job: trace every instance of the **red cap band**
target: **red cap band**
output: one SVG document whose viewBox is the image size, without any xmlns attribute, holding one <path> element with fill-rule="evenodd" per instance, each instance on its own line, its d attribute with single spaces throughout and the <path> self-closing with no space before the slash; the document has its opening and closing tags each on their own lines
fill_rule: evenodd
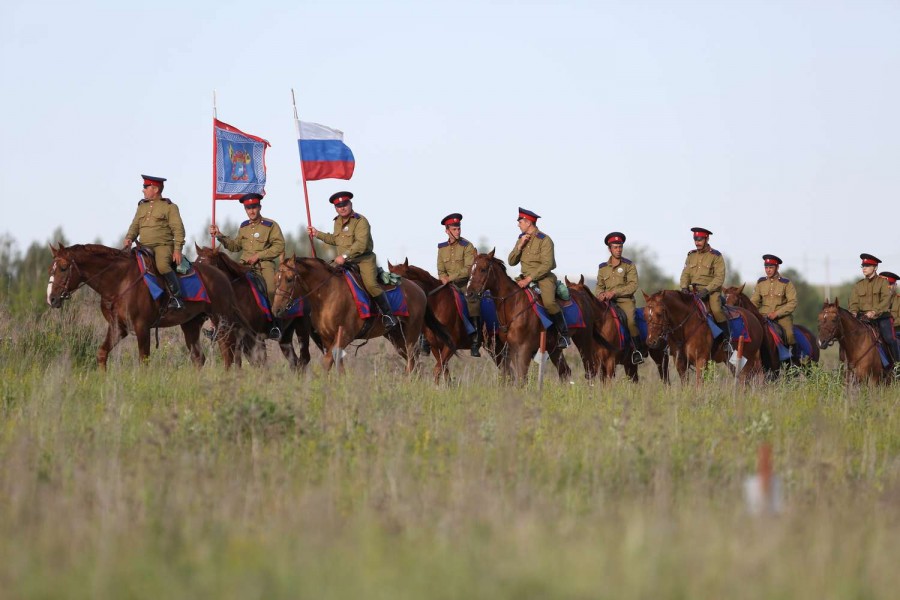
<svg viewBox="0 0 900 600">
<path fill-rule="evenodd" d="M 779 263 L 775 260 L 770 259 L 766 259 L 763 263 L 767 266 L 778 266 Z"/>
<path fill-rule="evenodd" d="M 457 225 L 461 223 L 461 219 L 450 219 L 446 221 L 445 222 L 445 226 Z"/>
<path fill-rule="evenodd" d="M 862 260 L 862 264 L 867 266 L 870 265 L 874 266 L 878 264 L 878 262 L 877 261 L 866 258 Z"/>
<path fill-rule="evenodd" d="M 143 185 L 153 186 L 160 187 L 162 186 L 162 182 L 156 181 L 146 179 L 143 181 Z"/>
<path fill-rule="evenodd" d="M 622 238 L 618 236 L 614 236 L 614 237 L 609 238 L 609 244 L 616 243 L 622 243 L 623 239 Z"/>
<path fill-rule="evenodd" d="M 536 223 L 537 219 L 530 215 L 520 212 L 519 214 L 519 218 L 521 219 L 525 219 L 532 222 L 532 223 Z"/>
<path fill-rule="evenodd" d="M 893 284 L 897 282 L 897 279 L 896 279 L 892 277 L 885 277 L 886 280 L 891 284 Z"/>
</svg>

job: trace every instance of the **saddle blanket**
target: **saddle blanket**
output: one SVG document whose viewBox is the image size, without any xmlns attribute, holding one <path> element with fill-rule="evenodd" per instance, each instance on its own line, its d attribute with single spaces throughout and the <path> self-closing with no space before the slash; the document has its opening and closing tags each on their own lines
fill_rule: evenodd
<svg viewBox="0 0 900 600">
<path fill-rule="evenodd" d="M 267 296 L 257 286 L 251 272 L 247 272 L 245 275 L 257 305 L 268 321 L 272 321 L 273 317 Z M 290 319 L 300 317 L 304 315 L 305 303 L 301 296 L 288 309 L 281 318 L 286 319 Z"/>
<path fill-rule="evenodd" d="M 500 329 L 500 325 L 496 310 L 496 306 L 489 292 L 485 292 L 481 300 L 481 312 L 482 320 L 489 334 L 496 334 Z"/>
<path fill-rule="evenodd" d="M 558 300 L 558 304 L 562 310 L 566 323 L 569 328 L 585 328 L 586 326 L 581 309 L 575 301 L 571 300 L 566 301 Z M 532 308 L 540 319 L 543 326 L 547 329 L 552 326 L 552 322 L 544 306 L 538 302 L 536 297 L 532 294 L 530 289 L 525 291 L 529 296 Z"/>
<path fill-rule="evenodd" d="M 467 333 L 469 335 L 473 334 L 476 329 L 471 322 L 469 312 L 468 305 L 462 293 L 454 285 L 448 285 L 453 290 L 455 303 L 458 313 L 462 319 Z"/>
<path fill-rule="evenodd" d="M 766 318 L 766 323 L 772 336 L 777 348 L 780 361 L 786 361 L 791 359 L 792 355 L 790 350 L 785 344 L 783 338 L 783 327 Z M 794 337 L 796 341 L 793 358 L 800 359 L 812 356 L 812 349 L 807 338 L 797 326 L 793 326 Z"/>
<path fill-rule="evenodd" d="M 186 301 L 211 303 L 206 289 L 196 270 L 192 268 L 186 275 L 178 274 L 179 281 L 182 289 L 182 300 Z M 158 277 L 153 273 L 148 270 L 145 261 L 145 257 L 139 250 L 135 254 L 140 271 L 153 299 L 157 300 L 164 294 L 164 289 L 159 283 Z"/>
<path fill-rule="evenodd" d="M 373 305 L 372 299 L 359 283 L 348 272 L 344 272 L 344 276 L 356 304 L 360 318 L 367 319 L 372 317 L 378 314 L 377 310 Z M 392 311 L 395 316 L 409 316 L 408 306 L 400 286 L 395 288 L 384 291 Z"/>
</svg>

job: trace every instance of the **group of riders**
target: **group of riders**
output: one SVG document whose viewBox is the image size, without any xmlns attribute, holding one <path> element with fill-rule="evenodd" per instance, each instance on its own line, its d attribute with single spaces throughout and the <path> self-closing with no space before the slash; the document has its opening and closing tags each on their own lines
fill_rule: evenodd
<svg viewBox="0 0 900 600">
<path fill-rule="evenodd" d="M 143 175 L 143 195 L 123 244 L 128 249 L 136 239 L 154 253 L 156 267 L 170 291 L 169 309 L 183 308 L 181 285 L 172 265 L 181 264 L 186 232 L 176 204 L 162 196 L 165 178 Z M 309 226 L 311 236 L 336 248 L 335 265 L 357 267 L 363 286 L 380 310 L 387 330 L 398 325 L 379 281 L 370 222 L 353 209 L 353 193 L 344 191 L 333 194 L 329 200 L 336 210 L 331 234 Z M 517 282 L 520 288 L 536 287 L 543 305 L 560 336 L 563 349 L 572 343 L 558 300 L 554 241 L 536 226 L 540 215 L 519 207 L 517 221 L 520 235 L 507 260 L 509 266 L 521 265 Z M 228 251 L 241 252 L 240 261 L 258 274 L 265 283 L 270 307 L 275 295 L 276 260 L 284 253 L 285 241 L 278 223 L 261 215 L 261 194 L 251 193 L 239 198 L 248 218 L 241 225 L 235 237 L 226 236 L 213 224 L 208 230 Z M 900 359 L 900 344 L 895 326 L 900 329 L 900 297 L 897 293 L 897 274 L 888 271 L 877 272 L 881 260 L 864 252 L 861 256 L 863 278 L 854 285 L 847 308 L 853 315 L 876 326 L 893 363 Z M 442 283 L 456 287 L 464 296 L 475 332 L 471 339 L 471 354 L 478 357 L 482 340 L 481 298 L 466 290 L 477 253 L 474 244 L 461 236 L 461 213 L 453 213 L 440 220 L 448 239 L 437 245 L 437 273 Z M 695 226 L 692 231 L 695 248 L 689 251 L 680 279 L 681 292 L 697 294 L 723 332 L 728 330 L 721 296 L 726 276 L 726 264 L 721 252 L 709 246 L 710 230 Z M 635 317 L 635 297 L 639 284 L 637 265 L 622 255 L 626 236 L 620 232 L 611 232 L 603 239 L 611 256 L 599 266 L 594 294 L 599 300 L 615 302 L 624 312 L 635 352 L 646 354 Z M 778 271 L 783 261 L 772 253 L 762 256 L 765 275 L 757 281 L 751 301 L 764 316 L 782 327 L 786 345 L 794 346 L 793 315 L 798 303 L 795 285 Z M 269 336 L 277 340 L 280 335 L 277 319 Z"/>
</svg>

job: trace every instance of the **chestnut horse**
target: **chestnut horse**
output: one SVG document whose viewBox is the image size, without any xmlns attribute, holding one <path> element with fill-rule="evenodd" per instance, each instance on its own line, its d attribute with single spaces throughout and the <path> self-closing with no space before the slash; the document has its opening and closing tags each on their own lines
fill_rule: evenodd
<svg viewBox="0 0 900 600">
<path fill-rule="evenodd" d="M 667 345 L 676 359 L 676 366 L 682 381 L 686 381 L 688 365 L 695 367 L 697 385 L 701 382 L 702 373 L 708 361 L 725 362 L 729 359 L 731 345 L 723 342 L 715 343 L 706 319 L 695 305 L 696 298 L 693 294 L 670 290 L 663 290 L 651 296 L 644 293 L 646 305 L 644 313 L 648 326 L 647 344 L 651 348 L 658 348 Z M 735 307 L 730 309 L 743 317 L 750 340 L 743 345 L 742 352 L 747 363 L 738 376 L 743 383 L 762 371 L 759 352 L 763 339 L 762 326 L 747 310 Z"/>
<path fill-rule="evenodd" d="M 468 347 L 470 338 L 456 304 L 455 292 L 451 283 L 444 284 L 424 269 L 408 263 L 408 258 L 402 264 L 394 265 L 388 262 L 389 271 L 419 285 L 426 294 L 428 304 L 438 320 L 444 325 L 451 337 L 456 348 Z M 445 344 L 433 331 L 426 330 L 425 335 L 436 362 L 434 371 L 435 384 L 441 380 L 450 381 L 448 362 L 453 355 L 453 349 Z M 495 353 L 497 346 L 495 333 L 490 340 L 485 338 L 484 346 L 498 365 L 500 361 L 499 353 Z"/>
<path fill-rule="evenodd" d="M 495 302 L 497 316 L 500 324 L 499 339 L 502 344 L 500 368 L 503 377 L 519 383 L 525 383 L 531 359 L 539 351 L 541 334 L 544 328 L 527 294 L 507 273 L 504 262 L 495 258 L 494 250 L 486 254 L 477 254 L 466 291 L 481 297 L 488 290 Z M 581 356 L 585 369 L 585 377 L 591 379 L 597 374 L 597 367 L 595 363 L 593 331 L 590 327 L 570 329 L 570 334 Z M 572 374 L 559 345 L 559 335 L 555 327 L 547 331 L 547 350 L 561 380 L 568 380 Z M 593 317 L 590 301 L 577 292 L 571 296 L 581 308 L 586 323 L 593 323 Z"/>
<path fill-rule="evenodd" d="M 769 380 L 778 376 L 783 366 L 779 356 L 777 344 L 772 332 L 767 323 L 768 319 L 762 314 L 747 295 L 743 293 L 745 285 L 737 287 L 724 287 L 722 291 L 725 296 L 726 305 L 739 307 L 750 311 L 763 327 L 764 337 L 760 352 L 761 362 Z M 818 362 L 820 357 L 818 346 L 815 337 L 807 328 L 795 324 L 795 329 L 806 338 L 811 349 L 810 362 Z M 789 362 L 793 366 L 804 366 L 797 357 L 792 356 Z"/>
<path fill-rule="evenodd" d="M 853 381 L 862 382 L 874 381 L 878 383 L 889 383 L 892 378 L 891 366 L 883 367 L 877 341 L 881 336 L 875 327 L 855 317 L 846 309 L 840 307 L 836 297 L 832 304 L 826 299 L 818 316 L 818 344 L 820 348 L 825 349 L 837 341 L 840 347 L 840 359 L 847 367 L 847 384 Z"/>
<path fill-rule="evenodd" d="M 195 244 L 198 257 L 195 264 L 209 264 L 221 270 L 230 280 L 234 293 L 238 308 L 246 321 L 257 335 L 255 339 L 245 338 L 242 348 L 246 356 L 252 360 L 258 355 L 265 359 L 266 353 L 265 340 L 273 324 L 259 307 L 247 276 L 251 268 L 235 261 L 225 252 L 218 248 L 200 247 Z M 281 323 L 281 336 L 278 342 L 280 350 L 292 368 L 304 368 L 310 361 L 309 343 L 310 329 L 308 314 L 298 318 L 285 320 Z M 295 333 L 300 347 L 299 358 L 295 351 L 292 340 Z"/>
<path fill-rule="evenodd" d="M 181 326 L 188 350 L 195 365 L 202 366 L 206 360 L 199 342 L 200 329 L 207 316 L 214 320 L 224 333 L 218 341 L 224 364 L 228 368 L 235 362 L 239 367 L 242 359 L 236 349 L 238 338 L 250 333 L 249 326 L 235 307 L 235 297 L 227 277 L 214 267 L 205 265 L 194 265 L 207 291 L 211 303 L 186 301 L 184 309 L 166 310 L 167 295 L 163 295 L 159 301 L 154 301 L 144 282 L 133 252 L 95 244 L 64 246 L 60 244 L 58 249 L 50 246 L 54 259 L 49 268 L 48 305 L 57 309 L 80 287 L 86 285 L 96 291 L 101 297 L 100 309 L 108 324 L 107 334 L 97 353 L 97 363 L 102 369 L 106 368 L 109 352 L 130 332 L 137 337 L 139 358 L 143 361 L 149 357 L 151 337 L 150 332 L 155 327 Z M 154 262 L 149 258 L 148 266 Z"/>
<path fill-rule="evenodd" d="M 619 324 L 612 311 L 612 304 L 608 301 L 600 301 L 584 284 L 584 277 L 582 274 L 578 283 L 572 283 L 566 278 L 566 285 L 572 289 L 578 290 L 588 295 L 593 305 L 594 323 L 594 332 L 596 359 L 602 379 L 614 378 L 617 365 L 622 365 L 627 376 L 634 382 L 639 382 L 638 367 L 631 359 L 631 347 L 622 347 L 619 333 Z M 655 363 L 661 380 L 669 384 L 668 369 L 669 356 L 664 348 L 649 348 L 650 355 Z"/>
<path fill-rule="evenodd" d="M 450 348 L 456 350 L 450 335 L 428 306 L 424 292 L 416 283 L 402 279 L 400 286 L 408 308 L 409 316 L 398 316 L 400 325 L 390 331 L 386 331 L 380 318 L 376 315 L 373 323 L 368 324 L 360 317 L 354 297 L 345 279 L 344 271 L 331 266 L 323 260 L 316 258 L 291 257 L 282 261 L 276 274 L 276 286 L 273 312 L 277 317 L 302 297 L 309 309 L 312 328 L 321 338 L 324 352 L 323 365 L 327 372 L 333 366 L 334 360 L 333 350 L 345 348 L 362 333 L 365 339 L 383 336 L 390 340 L 399 354 L 406 360 L 406 373 L 412 373 L 415 366 L 416 352 L 419 336 L 425 327 L 432 331 Z M 343 333 L 338 341 L 339 328 Z"/>
</svg>

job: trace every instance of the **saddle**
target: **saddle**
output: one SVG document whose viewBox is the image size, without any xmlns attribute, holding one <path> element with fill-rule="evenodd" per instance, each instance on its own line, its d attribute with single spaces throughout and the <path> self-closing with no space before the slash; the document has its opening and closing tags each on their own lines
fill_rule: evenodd
<svg viewBox="0 0 900 600">
<path fill-rule="evenodd" d="M 383 289 L 386 291 L 392 290 L 401 285 L 402 278 L 398 275 L 385 271 L 379 266 L 377 269 L 376 279 Z M 358 265 L 354 263 L 345 263 L 336 268 L 342 269 L 345 274 L 353 279 L 354 282 L 359 288 L 364 289 L 362 282 L 361 274 Z"/>
<path fill-rule="evenodd" d="M 555 297 L 565 302 L 571 301 L 570 291 L 563 281 L 557 279 L 557 283 Z M 541 292 L 537 282 L 531 282 L 529 287 L 536 298 L 541 298 Z"/>
</svg>

